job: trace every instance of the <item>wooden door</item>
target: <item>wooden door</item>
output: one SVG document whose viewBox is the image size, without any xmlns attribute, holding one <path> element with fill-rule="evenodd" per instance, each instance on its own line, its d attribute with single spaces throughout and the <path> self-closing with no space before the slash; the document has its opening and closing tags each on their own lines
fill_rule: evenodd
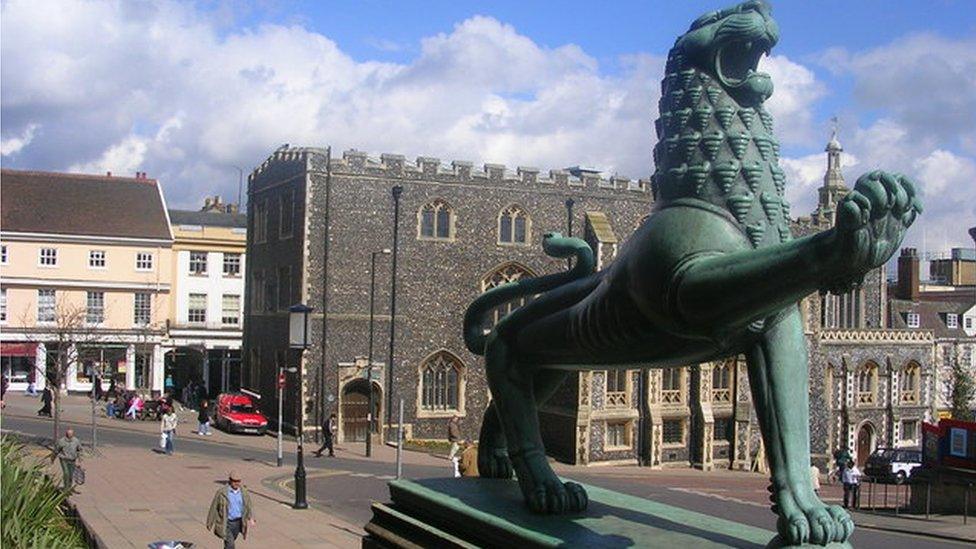
<svg viewBox="0 0 976 549">
<path fill-rule="evenodd" d="M 365 442 L 367 428 L 368 396 L 357 391 L 350 391 L 343 395 L 342 410 L 344 442 Z"/>
<path fill-rule="evenodd" d="M 869 424 L 865 424 L 859 429 L 857 440 L 857 447 L 856 462 L 858 466 L 863 469 L 863 467 L 873 450 L 873 440 L 874 436 L 873 429 Z"/>
</svg>

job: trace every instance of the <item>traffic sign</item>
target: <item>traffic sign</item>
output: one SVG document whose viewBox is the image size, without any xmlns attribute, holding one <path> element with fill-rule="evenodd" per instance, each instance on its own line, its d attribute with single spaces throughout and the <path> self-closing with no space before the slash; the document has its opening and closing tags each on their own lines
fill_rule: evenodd
<svg viewBox="0 0 976 549">
<path fill-rule="evenodd" d="M 285 387 L 285 375 L 283 372 L 278 374 L 278 388 L 281 389 Z"/>
</svg>

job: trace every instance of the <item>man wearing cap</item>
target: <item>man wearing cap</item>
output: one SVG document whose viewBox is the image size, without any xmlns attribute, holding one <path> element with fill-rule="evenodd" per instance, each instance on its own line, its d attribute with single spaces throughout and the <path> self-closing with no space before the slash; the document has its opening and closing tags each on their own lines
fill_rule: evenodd
<svg viewBox="0 0 976 549">
<path fill-rule="evenodd" d="M 206 525 L 216 536 L 224 540 L 224 549 L 234 549 L 237 535 L 241 533 L 246 540 L 248 527 L 253 524 L 251 499 L 238 474 L 231 470 L 228 479 L 228 486 L 217 490 L 212 501 L 208 515 Z"/>
</svg>

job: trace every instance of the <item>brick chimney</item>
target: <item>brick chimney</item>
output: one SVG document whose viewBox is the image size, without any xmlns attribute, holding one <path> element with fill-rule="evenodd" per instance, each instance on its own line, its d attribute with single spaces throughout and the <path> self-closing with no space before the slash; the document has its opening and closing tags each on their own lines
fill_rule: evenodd
<svg viewBox="0 0 976 549">
<path fill-rule="evenodd" d="M 898 271 L 896 291 L 896 298 L 906 300 L 915 301 L 919 301 L 920 267 L 919 259 L 916 248 L 903 248 L 899 257 L 897 267 Z"/>
</svg>

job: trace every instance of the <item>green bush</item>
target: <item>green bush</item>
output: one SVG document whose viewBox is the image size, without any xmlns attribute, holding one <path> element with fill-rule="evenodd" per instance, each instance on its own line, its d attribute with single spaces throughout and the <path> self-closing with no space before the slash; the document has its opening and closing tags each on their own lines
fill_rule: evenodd
<svg viewBox="0 0 976 549">
<path fill-rule="evenodd" d="M 81 548 L 88 547 L 80 532 L 65 514 L 64 507 L 68 494 L 45 472 L 44 465 L 38 460 L 27 455 L 21 443 L 9 437 L 3 437 L 0 441 L 0 544 L 5 548 Z"/>
</svg>

